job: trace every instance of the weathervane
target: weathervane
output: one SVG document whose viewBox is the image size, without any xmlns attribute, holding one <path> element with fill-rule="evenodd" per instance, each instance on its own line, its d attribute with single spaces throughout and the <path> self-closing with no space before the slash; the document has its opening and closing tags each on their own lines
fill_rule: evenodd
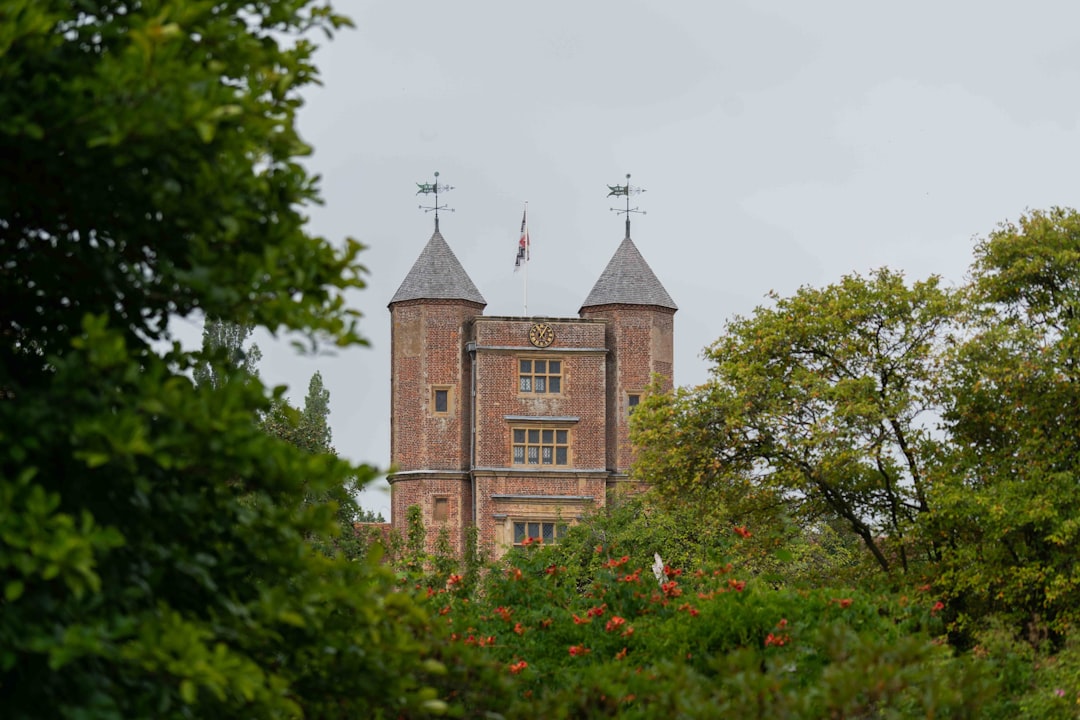
<svg viewBox="0 0 1080 720">
<path fill-rule="evenodd" d="M 628 238 L 630 234 L 630 213 L 648 214 L 636 207 L 630 208 L 630 197 L 645 192 L 644 188 L 631 186 L 629 183 L 631 175 L 629 173 L 626 175 L 627 185 L 608 185 L 609 190 L 608 197 L 613 197 L 623 196 L 627 199 L 625 208 L 609 208 L 617 213 L 626 215 L 626 234 Z"/>
<path fill-rule="evenodd" d="M 435 230 L 439 231 L 439 210 L 446 210 L 454 213 L 454 209 L 444 205 L 440 205 L 438 197 L 440 191 L 445 192 L 452 190 L 453 186 L 438 183 L 439 172 L 435 170 L 434 175 L 435 181 L 432 183 L 416 183 L 418 189 L 416 194 L 423 194 L 425 195 L 434 194 L 434 204 L 430 206 L 419 205 L 418 207 L 426 212 L 434 211 L 435 215 Z"/>
</svg>

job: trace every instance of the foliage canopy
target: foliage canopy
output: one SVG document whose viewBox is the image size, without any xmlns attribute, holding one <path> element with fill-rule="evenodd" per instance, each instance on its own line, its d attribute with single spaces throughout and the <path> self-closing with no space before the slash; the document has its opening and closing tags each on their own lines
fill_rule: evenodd
<svg viewBox="0 0 1080 720">
<path fill-rule="evenodd" d="M 356 241 L 337 246 L 306 231 L 303 205 L 319 201 L 315 181 L 297 160 L 308 151 L 293 126 L 302 88 L 316 81 L 311 31 L 334 32 L 348 21 L 310 0 L 261 3 L 233 0 L 60 2 L 56 0 L 1 0 L 0 19 L 0 308 L 0 685 L 5 718 L 390 716 L 443 707 L 429 681 L 453 669 L 430 655 L 427 618 L 373 555 L 353 562 L 315 552 L 305 538 L 332 538 L 335 506 L 304 499 L 374 475 L 324 453 L 309 453 L 264 432 L 256 420 L 271 404 L 263 384 L 219 353 L 204 368 L 225 381 L 195 384 L 188 378 L 203 358 L 169 343 L 169 319 L 200 313 L 229 323 L 299 333 L 312 342 L 359 343 L 355 313 L 344 308 L 344 292 L 364 286 Z"/>
</svg>

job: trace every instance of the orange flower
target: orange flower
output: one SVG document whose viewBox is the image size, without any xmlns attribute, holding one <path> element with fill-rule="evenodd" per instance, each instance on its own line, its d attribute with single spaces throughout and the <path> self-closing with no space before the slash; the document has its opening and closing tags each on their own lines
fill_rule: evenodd
<svg viewBox="0 0 1080 720">
<path fill-rule="evenodd" d="M 605 630 L 609 632 L 616 630 L 623 626 L 625 623 L 625 619 L 621 617 L 617 616 L 613 616 L 605 625 Z"/>
<path fill-rule="evenodd" d="M 587 654 L 592 651 L 590 649 L 583 646 L 574 645 L 569 647 L 569 654 L 572 656 L 581 656 Z"/>
<path fill-rule="evenodd" d="M 582 618 L 575 614 L 572 615 L 574 623 L 578 625 L 582 624 L 586 624 L 591 622 L 591 616 L 587 616 L 586 618 Z"/>
<path fill-rule="evenodd" d="M 605 603 L 600 606 L 591 608 L 587 611 L 587 616 L 592 617 L 597 617 L 602 616 L 607 606 Z"/>
<path fill-rule="evenodd" d="M 523 660 L 509 666 L 509 669 L 512 674 L 518 674 L 527 667 L 528 667 L 528 663 Z"/>
<path fill-rule="evenodd" d="M 523 635 L 524 631 L 524 630 L 520 622 L 516 623 L 513 629 L 514 632 L 519 635 Z"/>
<path fill-rule="evenodd" d="M 745 581 L 739 581 L 731 579 L 728 584 L 733 589 L 738 592 L 744 591 L 745 586 Z"/>
<path fill-rule="evenodd" d="M 785 636 L 777 636 L 770 632 L 765 639 L 764 644 L 766 647 L 771 646 L 783 646 L 787 641 L 789 639 Z"/>
<path fill-rule="evenodd" d="M 627 652 L 627 647 L 625 647 L 615 655 L 615 660 L 621 660 L 626 658 Z"/>
<path fill-rule="evenodd" d="M 736 526 L 732 529 L 736 534 L 745 539 L 750 538 L 753 534 L 747 530 L 745 526 Z"/>
</svg>

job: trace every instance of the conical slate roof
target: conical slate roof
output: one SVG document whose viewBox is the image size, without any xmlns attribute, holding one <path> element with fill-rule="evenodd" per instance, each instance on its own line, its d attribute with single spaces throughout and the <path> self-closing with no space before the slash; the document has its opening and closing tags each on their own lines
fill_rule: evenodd
<svg viewBox="0 0 1080 720">
<path fill-rule="evenodd" d="M 581 309 L 612 304 L 651 305 L 677 310 L 677 306 L 664 288 L 627 234 L 582 305 Z"/>
<path fill-rule="evenodd" d="M 437 228 L 434 233 L 391 300 L 390 304 L 411 300 L 424 299 L 444 299 L 461 300 L 486 305 L 486 302 L 473 282 L 469 277 Z"/>
</svg>

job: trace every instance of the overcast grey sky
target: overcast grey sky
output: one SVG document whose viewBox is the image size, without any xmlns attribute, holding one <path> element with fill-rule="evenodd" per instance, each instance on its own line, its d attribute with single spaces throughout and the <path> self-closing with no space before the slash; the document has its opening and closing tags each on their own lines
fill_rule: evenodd
<svg viewBox="0 0 1080 720">
<path fill-rule="evenodd" d="M 326 206 L 312 209 L 312 230 L 334 239 L 350 235 L 368 245 L 369 288 L 352 297 L 372 345 L 320 358 L 298 358 L 288 346 L 261 339 L 263 376 L 270 384 L 288 383 L 293 400 L 301 402 L 311 373 L 320 369 L 330 392 L 334 443 L 342 455 L 385 468 L 389 461 L 389 300 L 432 233 L 432 217 L 418 210 L 415 182 L 429 182 L 435 169 L 455 190 L 443 197 L 457 212 L 442 214 L 441 231 L 488 302 L 487 315 L 521 315 L 523 277 L 512 270 L 523 203 L 528 200 L 532 258 L 528 273 L 530 314 L 573 317 L 623 236 L 623 218 L 609 211 L 606 184 L 622 183 L 627 172 L 648 191 L 634 200 L 649 214 L 633 217 L 632 238 L 676 303 L 676 384 L 700 384 L 708 373 L 700 350 L 720 335 L 726 319 L 753 311 L 771 288 L 783 294 L 882 266 L 903 269 L 911 279 L 939 273 L 950 285 L 963 282 L 974 239 L 1028 209 L 1077 205 L 1080 104 L 1080 2 L 1055 2 L 689 1 L 645 2 L 604 0 L 339 2 L 338 9 L 352 15 L 358 29 L 342 33 L 316 56 L 325 86 L 309 92 L 300 130 L 316 149 L 309 166 L 321 175 Z M 365 493 L 362 504 L 389 514 L 385 482 Z"/>
</svg>

